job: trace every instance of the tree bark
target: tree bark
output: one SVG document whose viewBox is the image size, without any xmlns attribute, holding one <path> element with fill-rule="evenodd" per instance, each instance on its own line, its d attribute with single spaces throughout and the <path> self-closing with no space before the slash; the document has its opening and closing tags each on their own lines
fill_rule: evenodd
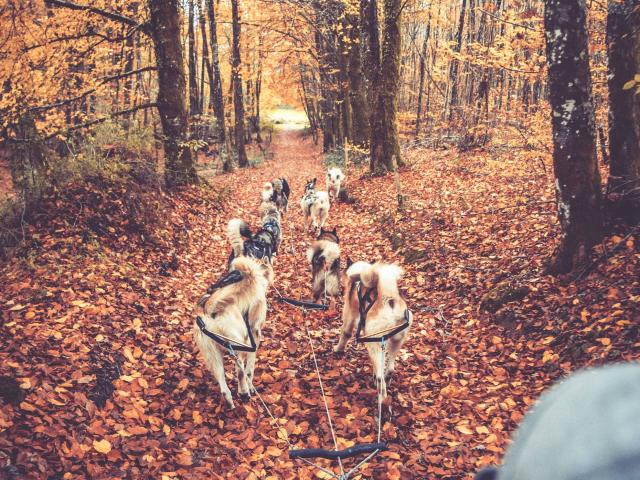
<svg viewBox="0 0 640 480">
<path fill-rule="evenodd" d="M 194 0 L 189 0 L 188 7 L 188 54 L 189 76 L 189 114 L 193 116 L 201 114 L 198 90 L 197 69 L 197 65 L 195 43 L 195 27 L 194 23 L 195 19 L 194 10 Z"/>
<path fill-rule="evenodd" d="M 458 85 L 459 67 L 457 59 L 452 59 L 450 68 L 449 79 L 451 83 L 450 107 L 449 114 L 450 112 L 449 120 L 453 118 L 455 109 L 458 103 Z M 462 45 L 463 38 L 464 24 L 466 12 L 466 0 L 462 0 L 461 10 L 458 25 L 458 30 L 456 36 L 456 41 L 453 52 L 460 53 Z"/>
<path fill-rule="evenodd" d="M 242 78 L 240 70 L 241 66 L 241 57 L 240 48 L 241 30 L 238 0 L 231 0 L 232 10 L 232 76 L 234 103 L 235 123 L 235 137 L 238 160 L 239 167 L 245 167 L 249 166 L 245 145 L 244 103 L 243 93 Z"/>
<path fill-rule="evenodd" d="M 375 68 L 371 87 L 372 89 L 373 110 L 371 120 L 370 158 L 370 169 L 372 173 L 379 175 L 395 170 L 397 166 L 402 165 L 399 145 L 396 119 L 397 107 L 397 94 L 399 90 L 400 70 L 401 35 L 400 27 L 402 0 L 384 0 L 384 25 L 382 51 L 381 57 L 378 36 L 377 0 L 363 0 L 366 4 L 364 10 L 366 15 L 371 68 Z"/>
<path fill-rule="evenodd" d="M 169 187 L 193 183 L 197 183 L 198 178 L 194 166 L 192 153 L 187 143 L 188 137 L 188 118 L 186 100 L 186 83 L 182 48 L 180 38 L 180 17 L 178 0 L 148 0 L 149 4 L 151 37 L 153 41 L 158 69 L 158 93 L 157 102 L 164 135 L 165 171 L 166 182 Z"/>
<path fill-rule="evenodd" d="M 554 170 L 559 221 L 561 225 L 561 238 L 556 254 L 549 267 L 549 272 L 555 274 L 571 272 L 577 262 L 585 258 L 590 248 L 602 239 L 602 224 L 600 178 L 597 162 L 594 110 L 592 99 L 585 4 L 583 0 L 545 0 L 544 22 L 546 41 L 546 50 L 549 76 L 550 101 L 552 113 Z"/>
<path fill-rule="evenodd" d="M 350 28 L 349 64 L 348 69 L 350 97 L 352 136 L 349 141 L 356 145 L 363 146 L 368 143 L 370 135 L 369 118 L 369 114 L 367 106 L 365 84 L 362 69 L 362 57 L 361 40 L 362 34 L 360 20 L 357 15 L 348 15 L 348 20 Z"/>
<path fill-rule="evenodd" d="M 431 4 L 429 7 L 429 13 L 425 35 L 419 60 L 419 78 L 418 93 L 416 117 L 415 137 L 419 136 L 422 111 L 424 81 L 425 75 L 427 50 L 431 27 Z"/>
<path fill-rule="evenodd" d="M 226 136 L 223 91 L 221 77 L 219 57 L 219 50 L 217 37 L 216 18 L 214 0 L 206 0 L 209 17 L 209 36 L 211 49 L 213 78 L 211 86 L 212 92 L 212 98 L 214 114 L 216 118 L 219 138 L 221 144 L 226 144 Z M 228 152 L 223 167 L 224 171 L 229 171 L 232 167 L 230 160 L 230 152 Z"/>
<path fill-rule="evenodd" d="M 637 82 L 630 88 L 624 89 L 625 83 L 632 81 L 640 71 L 640 12 L 637 0 L 625 0 L 621 3 L 609 2 L 607 24 L 607 43 L 609 59 L 608 65 L 610 170 L 608 184 L 608 191 L 620 197 L 620 201 L 615 202 L 614 214 L 634 223 L 640 220 L 640 96 L 637 92 L 638 86 Z"/>
</svg>

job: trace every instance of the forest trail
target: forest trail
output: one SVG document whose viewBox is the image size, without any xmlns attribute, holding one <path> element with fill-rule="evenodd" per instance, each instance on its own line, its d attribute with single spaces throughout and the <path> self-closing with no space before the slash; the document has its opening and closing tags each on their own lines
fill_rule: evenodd
<svg viewBox="0 0 640 480">
<path fill-rule="evenodd" d="M 0 374 L 17 378 L 26 396 L 20 404 L 0 407 L 0 452 L 20 473 L 41 472 L 33 477 L 70 473 L 69 478 L 121 478 L 123 470 L 132 478 L 317 478 L 318 472 L 300 462 L 289 460 L 282 432 L 266 416 L 256 398 L 229 411 L 223 406 L 219 389 L 192 345 L 193 306 L 209 285 L 224 273 L 229 249 L 224 230 L 229 219 L 239 216 L 256 228 L 262 183 L 283 175 L 291 183 L 292 199 L 283 223 L 284 243 L 275 263 L 275 286 L 284 297 L 310 298 L 310 271 L 304 254 L 313 237 L 303 232 L 299 202 L 306 180 L 315 176 L 324 187 L 324 155 L 299 131 L 281 131 L 274 136 L 271 161 L 210 179 L 208 186 L 190 187 L 170 195 L 162 193 L 157 237 L 143 238 L 129 227 L 130 217 L 122 214 L 131 192 L 109 185 L 72 188 L 51 200 L 50 211 L 25 233 L 34 240 L 26 255 L 12 259 L 0 271 L 0 303 L 4 310 L 0 333 Z M 505 152 L 503 156 L 412 149 L 404 152 L 409 165 L 398 176 L 406 206 L 397 209 L 395 176 L 369 178 L 365 166 L 349 166 L 346 185 L 354 204 L 333 204 L 327 224 L 338 228 L 343 259 L 398 262 L 407 271 L 400 285 L 416 318 L 389 389 L 393 415 L 385 413 L 382 437 L 391 447 L 363 467 L 363 478 L 469 478 L 479 466 L 496 461 L 524 412 L 553 380 L 585 364 L 634 358 L 635 332 L 624 318 L 635 319 L 638 294 L 622 274 L 633 274 L 637 263 L 625 260 L 633 245 L 611 257 L 612 278 L 604 282 L 598 273 L 580 284 L 565 285 L 541 273 L 546 253 L 555 236 L 552 182 L 534 158 Z M 332 442 L 300 310 L 275 302 L 273 289 L 254 383 L 296 448 L 331 447 Z M 308 320 L 340 448 L 375 440 L 376 394 L 365 349 L 350 343 L 343 358 L 331 353 L 341 327 L 340 302 L 337 311 L 308 313 Z M 490 314 L 478 308 L 482 296 L 503 280 L 522 282 L 530 289 L 525 298 Z M 227 361 L 230 388 L 237 400 L 237 385 Z"/>
</svg>

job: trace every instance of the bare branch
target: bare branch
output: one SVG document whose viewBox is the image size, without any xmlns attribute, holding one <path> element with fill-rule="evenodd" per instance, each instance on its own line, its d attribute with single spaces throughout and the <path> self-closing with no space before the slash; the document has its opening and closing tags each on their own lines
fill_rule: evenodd
<svg viewBox="0 0 640 480">
<path fill-rule="evenodd" d="M 77 4 L 69 1 L 59 0 L 45 0 L 45 2 L 48 6 L 66 8 L 73 10 L 89 11 L 90 12 L 116 22 L 122 23 L 133 27 L 137 27 L 146 33 L 148 33 L 148 28 L 146 24 L 141 24 L 137 21 L 133 19 L 120 14 L 116 12 L 109 11 L 86 5 Z"/>
</svg>

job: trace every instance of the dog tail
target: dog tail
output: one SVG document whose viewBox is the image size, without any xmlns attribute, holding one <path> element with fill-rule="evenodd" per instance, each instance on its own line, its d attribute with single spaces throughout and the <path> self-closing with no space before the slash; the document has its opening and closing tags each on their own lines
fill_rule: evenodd
<svg viewBox="0 0 640 480">
<path fill-rule="evenodd" d="M 286 179 L 285 178 L 281 178 L 282 186 L 282 191 L 288 199 L 290 195 L 290 188 L 288 183 Z"/>
<path fill-rule="evenodd" d="M 398 296 L 398 280 L 403 273 L 403 269 L 399 266 L 395 264 L 385 264 L 377 263 L 373 265 L 366 262 L 356 262 L 348 268 L 347 273 L 348 278 L 351 283 L 359 281 L 367 288 L 376 288 L 378 296 L 378 298 L 387 297 L 394 297 Z"/>
<path fill-rule="evenodd" d="M 251 232 L 247 224 L 243 220 L 235 218 L 229 221 L 227 228 L 227 236 L 230 244 L 231 244 L 234 256 L 237 257 L 242 256 L 244 251 L 244 242 L 243 238 L 251 238 Z"/>
<path fill-rule="evenodd" d="M 263 185 L 263 189 L 261 193 L 261 197 L 263 201 L 271 201 L 272 198 L 275 190 L 274 185 L 272 182 L 265 182 Z"/>
</svg>

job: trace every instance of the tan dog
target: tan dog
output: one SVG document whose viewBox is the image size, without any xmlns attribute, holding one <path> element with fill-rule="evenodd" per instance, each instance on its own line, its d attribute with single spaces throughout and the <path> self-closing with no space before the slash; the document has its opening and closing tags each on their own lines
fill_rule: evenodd
<svg viewBox="0 0 640 480">
<path fill-rule="evenodd" d="M 408 309 L 405 301 L 401 296 L 398 289 L 398 281 L 403 272 L 402 268 L 393 264 L 357 262 L 348 268 L 345 277 L 345 290 L 344 305 L 342 317 L 343 323 L 339 342 L 334 349 L 335 352 L 342 352 L 352 334 L 353 330 L 360 318 L 358 288 L 367 289 L 372 289 L 373 305 L 366 315 L 366 321 L 362 336 L 378 336 L 381 332 L 388 331 L 394 327 L 399 326 L 408 320 L 411 325 L 414 316 Z M 367 350 L 373 366 L 374 374 L 379 385 L 382 398 L 387 398 L 387 383 L 395 369 L 395 361 L 397 354 L 407 337 L 410 327 L 396 334 L 386 341 L 386 364 L 382 363 L 380 342 L 366 343 Z"/>
<path fill-rule="evenodd" d="M 202 297 L 197 304 L 196 313 L 208 331 L 231 340 L 236 344 L 246 344 L 250 342 L 243 315 L 247 315 L 248 325 L 258 347 L 262 337 L 261 329 L 265 321 L 267 308 L 266 295 L 268 287 L 273 281 L 273 270 L 270 264 L 248 257 L 240 256 L 232 262 L 229 274 L 211 287 L 208 294 Z M 221 392 L 229 408 L 235 408 L 231 393 L 227 385 L 224 370 L 224 355 L 228 350 L 205 335 L 196 322 L 194 326 L 194 337 L 196 345 L 203 355 L 206 365 L 220 386 Z M 253 388 L 253 375 L 257 352 L 236 352 L 242 369 L 236 364 L 239 396 L 248 398 Z"/>
</svg>

